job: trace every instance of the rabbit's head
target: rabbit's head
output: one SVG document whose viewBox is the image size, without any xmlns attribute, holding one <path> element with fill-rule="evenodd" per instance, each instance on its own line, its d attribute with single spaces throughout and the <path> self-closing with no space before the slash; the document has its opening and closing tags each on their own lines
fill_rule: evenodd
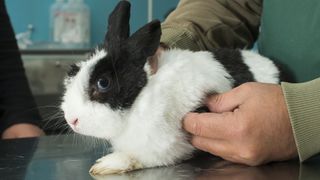
<svg viewBox="0 0 320 180">
<path fill-rule="evenodd" d="M 120 1 L 109 17 L 108 24 L 108 30 L 104 40 L 104 44 L 86 61 L 77 64 L 72 66 L 67 78 L 65 80 L 65 91 L 61 107 L 64 112 L 65 118 L 68 123 L 75 132 L 86 135 L 109 139 L 117 136 L 127 125 L 125 115 L 133 105 L 138 95 L 147 83 L 147 74 L 144 68 L 148 57 L 153 55 L 156 51 L 159 45 L 161 33 L 160 22 L 156 20 L 147 24 L 130 36 L 129 27 L 130 7 L 130 3 L 126 1 Z"/>
</svg>

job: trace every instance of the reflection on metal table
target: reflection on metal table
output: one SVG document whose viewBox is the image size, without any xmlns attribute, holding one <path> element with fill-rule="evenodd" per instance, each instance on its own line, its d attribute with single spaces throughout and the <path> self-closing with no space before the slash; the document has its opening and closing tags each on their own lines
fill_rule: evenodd
<svg viewBox="0 0 320 180">
<path fill-rule="evenodd" d="M 50 136 L 38 138 L 32 138 L 0 141 L 0 179 L 9 180 L 86 180 L 90 179 L 109 180 L 137 180 L 141 179 L 146 180 L 176 180 L 195 179 L 199 180 L 214 179 L 266 179 L 302 179 L 320 179 L 320 157 L 315 157 L 305 163 L 300 164 L 298 160 L 294 160 L 276 163 L 271 163 L 263 166 L 253 167 L 231 163 L 207 154 L 200 154 L 191 159 L 174 166 L 145 169 L 118 175 L 112 175 L 101 177 L 92 177 L 88 172 L 94 161 L 103 155 L 110 153 L 111 147 L 104 140 L 97 140 L 86 137 L 80 137 L 76 135 L 62 135 L 58 136 Z"/>
</svg>

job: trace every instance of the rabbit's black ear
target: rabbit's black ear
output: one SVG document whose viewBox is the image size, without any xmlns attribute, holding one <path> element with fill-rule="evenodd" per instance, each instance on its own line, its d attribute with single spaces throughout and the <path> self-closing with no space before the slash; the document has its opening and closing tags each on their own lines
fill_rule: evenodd
<svg viewBox="0 0 320 180">
<path fill-rule="evenodd" d="M 128 1 L 122 0 L 124 1 L 120 1 L 113 11 L 109 17 L 108 22 L 108 29 L 107 33 L 105 37 L 105 41 L 104 43 L 107 49 L 119 49 L 120 44 L 129 37 L 130 31 L 129 27 L 130 11 L 130 4 Z"/>
<path fill-rule="evenodd" d="M 128 40 L 128 49 L 130 53 L 130 55 L 135 56 L 140 56 L 135 59 L 139 59 L 143 61 L 143 65 L 146 61 L 146 58 L 155 54 L 156 51 L 159 46 L 160 42 L 161 32 L 161 28 L 160 21 L 158 20 L 154 20 L 144 26 L 134 33 Z"/>
</svg>

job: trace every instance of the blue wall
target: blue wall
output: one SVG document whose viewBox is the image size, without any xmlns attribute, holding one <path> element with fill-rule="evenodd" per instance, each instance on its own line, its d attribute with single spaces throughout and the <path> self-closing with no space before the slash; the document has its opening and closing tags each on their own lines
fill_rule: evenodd
<svg viewBox="0 0 320 180">
<path fill-rule="evenodd" d="M 16 33 L 22 32 L 27 30 L 28 24 L 33 24 L 34 28 L 34 32 L 32 36 L 32 40 L 38 42 L 45 42 L 49 41 L 49 9 L 54 0 L 6 0 L 7 9 L 11 19 L 14 28 Z M 94 46 L 101 42 L 104 36 L 106 30 L 107 22 L 107 17 L 119 0 L 85 0 L 85 3 L 89 5 L 91 10 L 91 42 L 92 46 Z M 147 5 L 148 0 L 130 0 L 132 5 L 131 14 L 131 30 L 132 32 L 136 30 L 143 25 L 148 21 L 148 3 Z M 153 0 L 153 18 L 163 20 L 165 15 L 169 9 L 174 8 L 177 4 L 179 0 Z"/>
</svg>

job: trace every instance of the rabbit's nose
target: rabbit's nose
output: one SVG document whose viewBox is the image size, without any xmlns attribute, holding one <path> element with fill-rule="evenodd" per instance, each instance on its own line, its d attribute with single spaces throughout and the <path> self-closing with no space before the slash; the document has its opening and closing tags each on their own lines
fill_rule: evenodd
<svg viewBox="0 0 320 180">
<path fill-rule="evenodd" d="M 77 126 L 78 122 L 78 118 L 74 119 L 69 122 L 74 126 Z"/>
</svg>

